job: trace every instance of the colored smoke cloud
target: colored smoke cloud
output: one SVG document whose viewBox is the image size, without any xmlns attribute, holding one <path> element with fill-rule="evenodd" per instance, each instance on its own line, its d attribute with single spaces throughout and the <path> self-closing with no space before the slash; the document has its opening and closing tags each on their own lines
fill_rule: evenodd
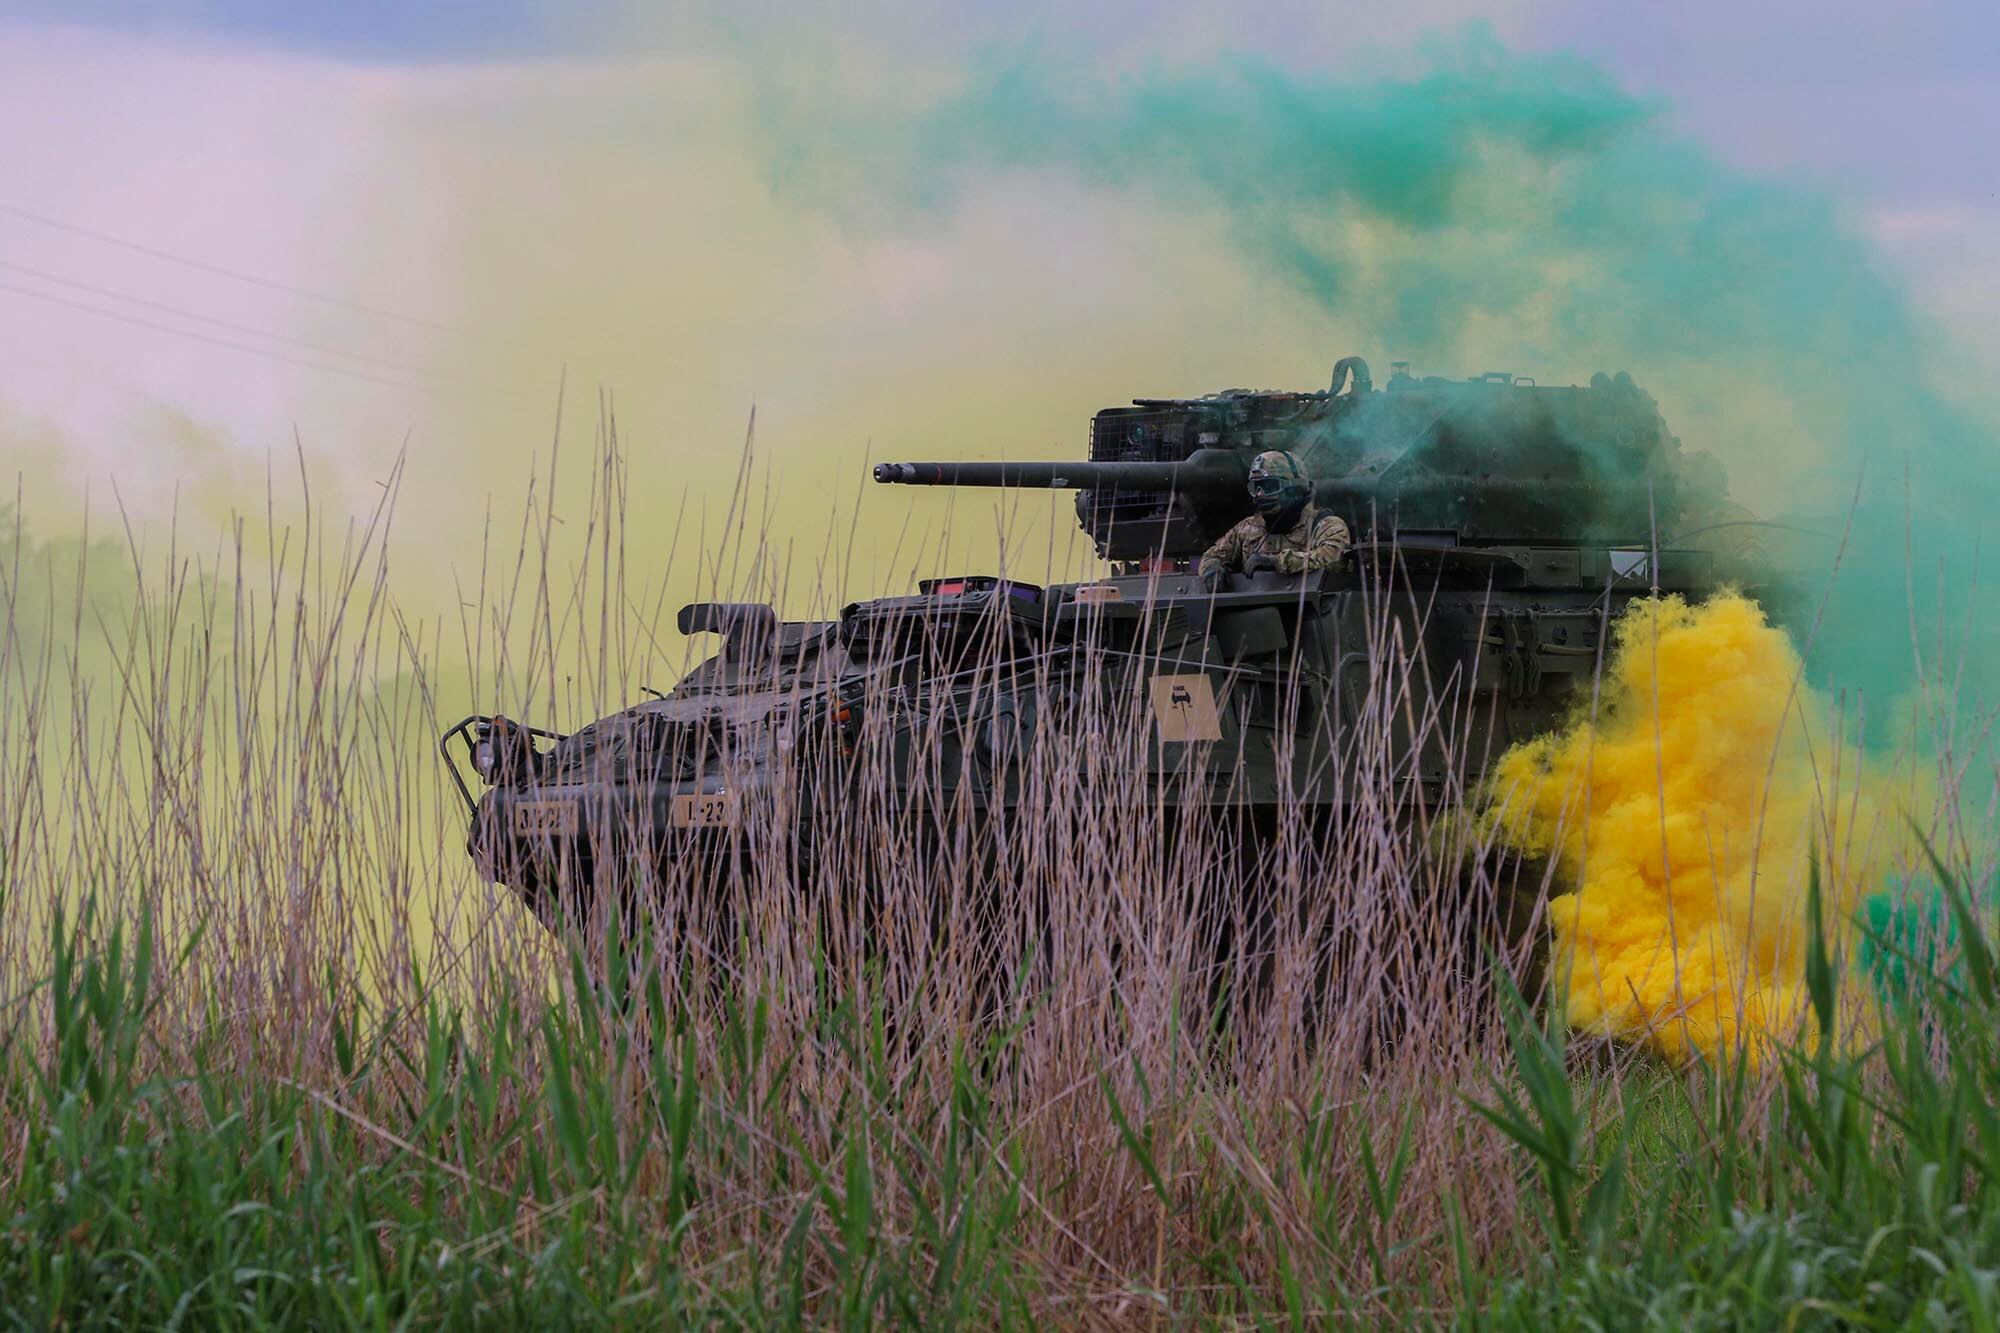
<svg viewBox="0 0 2000 1333">
<path fill-rule="evenodd" d="M 5 414 L 0 434 L 30 478 L 69 477 L 77 451 L 118 472 L 136 508 L 165 512 L 183 475 L 200 473 L 199 510 L 260 506 L 269 455 L 286 456 L 293 421 L 339 508 L 366 513 L 406 436 L 421 520 L 399 528 L 397 597 L 438 623 L 476 572 L 487 513 L 512 514 L 530 460 L 565 442 L 559 506 L 588 484 L 600 384 L 615 388 L 644 603 L 668 606 L 706 590 L 752 402 L 769 493 L 770 561 L 810 584 L 829 524 L 856 534 L 851 594 L 896 587 L 953 514 L 952 564 L 1075 567 L 1081 550 L 1064 498 L 878 494 L 862 482 L 869 457 L 1076 456 L 1090 411 L 1133 395 L 1195 394 L 1235 384 L 1311 386 L 1347 351 L 1451 376 L 1503 368 L 1559 383 L 1622 367 L 1655 395 L 1685 444 L 1726 461 L 1738 500 L 1792 525 L 1837 532 L 1859 483 L 1853 538 L 1810 652 L 1812 686 L 1868 690 L 1865 706 L 1792 691 L 1796 648 L 1737 598 L 1627 622 L 1603 717 L 1508 758 L 1528 838 L 1562 857 L 1572 890 L 1555 912 L 1578 1020 L 1619 1034 L 1678 1031 L 1693 1045 L 1725 1040 L 1740 1011 L 1777 1022 L 1794 998 L 1798 884 L 1814 829 L 1830 836 L 1801 739 L 1880 738 L 1888 705 L 1915 677 L 1991 660 L 1992 605 L 1968 595 L 1996 463 L 1994 410 L 1856 223 L 1822 193 L 1732 168 L 1584 60 L 1513 50 L 1482 30 L 1400 51 L 1216 55 L 1205 41 L 968 48 L 933 30 L 898 47 L 784 12 L 752 24 L 692 21 L 690 38 L 640 56 L 391 67 L 63 41 L 16 57 L 19 106 L 79 116 L 48 137 L 49 181 L 75 186 L 49 209 L 251 271 L 317 264 L 302 284 L 427 317 L 423 324 L 366 322 L 352 309 L 217 285 L 44 235 L 34 265 L 376 359 L 366 374 L 422 384 L 422 396 L 268 357 L 258 362 L 125 326 L 82 325 L 150 374 L 148 396 L 240 377 L 246 409 L 217 430 L 104 430 L 86 443 Z M 145 201 L 184 203 L 177 227 L 156 227 Z M 549 419 L 566 368 L 571 399 L 559 434 Z M 1802 562 L 1830 564 L 1833 543 L 1803 539 Z M 1873 868 L 1859 852 L 1839 880 L 1848 893 Z M 116 127 L 118 153 L 72 153 Z M 59 628 L 54 584 L 33 625 Z M 1956 687 L 1972 711 L 1986 672 Z"/>
<path fill-rule="evenodd" d="M 1516 847 L 1556 857 L 1566 891 L 1550 901 L 1553 967 L 1571 1024 L 1606 1036 L 1646 1040 L 1669 1052 L 1717 1054 L 1788 1031 L 1802 1015 L 1807 861 L 1819 858 L 1831 919 L 1880 882 L 1902 845 L 1882 803 L 1894 786 L 1890 774 L 1841 759 L 1841 745 L 1825 702 L 1800 687 L 1800 661 L 1789 639 L 1748 599 L 1725 594 L 1696 607 L 1672 597 L 1632 603 L 1619 620 L 1596 714 L 1583 713 L 1563 731 L 1510 750 L 1491 777 L 1496 816 Z"/>
</svg>

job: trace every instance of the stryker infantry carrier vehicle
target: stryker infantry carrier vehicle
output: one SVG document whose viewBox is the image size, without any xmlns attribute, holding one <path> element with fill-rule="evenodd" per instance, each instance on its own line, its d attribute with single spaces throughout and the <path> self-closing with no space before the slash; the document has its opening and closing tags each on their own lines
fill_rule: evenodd
<svg viewBox="0 0 2000 1333">
<path fill-rule="evenodd" d="M 1682 450 L 1651 398 L 1622 373 L 1560 388 L 1501 373 L 1464 380 L 1412 376 L 1400 362 L 1379 388 L 1359 357 L 1339 360 L 1328 388 L 1310 392 L 1228 391 L 1190 399 L 1142 399 L 1095 414 L 1084 461 L 883 463 L 874 478 L 884 485 L 1065 488 L 1108 571 L 1094 582 L 1042 586 L 989 575 L 926 579 L 914 594 L 855 602 L 830 621 L 784 622 L 769 605 L 706 602 L 681 608 L 680 631 L 720 635 L 720 650 L 666 693 L 562 736 L 496 715 L 466 718 L 441 742 L 472 816 L 470 851 L 485 875 L 514 887 L 548 920 L 650 874 L 813 864 L 864 816 L 914 845 L 952 842 L 954 828 L 986 828 L 999 846 L 1027 809 L 1116 800 L 1170 830 L 1194 815 L 1231 820 L 1253 843 L 1316 827 L 1359 799 L 1441 804 L 1465 796 L 1504 747 L 1552 728 L 1594 677 L 1612 620 L 1630 599 L 1657 591 L 1699 596 L 1724 582 L 1757 583 L 1703 535 L 1747 528 L 1727 506 L 1720 467 Z M 1203 550 L 1252 510 L 1245 483 L 1251 459 L 1268 449 L 1292 452 L 1312 479 L 1313 503 L 1344 518 L 1355 543 L 1340 567 L 1301 574 L 1233 573 L 1212 592 L 1196 573 Z"/>
</svg>

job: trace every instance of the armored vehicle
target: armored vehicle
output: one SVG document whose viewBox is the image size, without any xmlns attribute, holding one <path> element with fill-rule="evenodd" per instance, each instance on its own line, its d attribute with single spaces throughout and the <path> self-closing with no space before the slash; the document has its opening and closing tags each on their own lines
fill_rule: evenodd
<svg viewBox="0 0 2000 1333">
<path fill-rule="evenodd" d="M 1610 622 L 1630 599 L 1660 590 L 1691 595 L 1757 576 L 1680 533 L 1732 527 L 1719 467 L 1682 450 L 1652 399 L 1622 373 L 1560 388 L 1497 372 L 1462 381 L 1412 376 L 1401 362 L 1381 388 L 1358 357 L 1347 357 L 1323 391 L 1226 391 L 1192 399 L 1142 399 L 1096 413 L 1081 462 L 890 462 L 874 469 L 884 485 L 1066 488 L 1107 572 L 1091 582 L 1040 586 L 991 575 L 926 579 L 914 594 L 855 602 L 828 621 L 784 622 L 768 605 L 699 603 L 680 610 L 682 632 L 720 634 L 721 650 L 664 694 L 563 736 L 492 715 L 465 719 L 441 742 L 472 816 L 470 851 L 487 876 L 514 886 L 545 916 L 640 869 L 814 860 L 837 854 L 837 831 L 867 813 L 915 842 L 946 843 L 970 823 L 998 840 L 1067 801 L 1138 812 L 1169 832 L 1192 816 L 1227 815 L 1256 842 L 1318 827 L 1361 799 L 1444 803 L 1463 797 L 1504 747 L 1552 728 L 1594 676 Z M 1317 504 L 1345 518 L 1355 542 L 1342 566 L 1299 574 L 1232 572 L 1214 589 L 1197 576 L 1202 551 L 1252 510 L 1245 483 L 1252 457 L 1275 448 L 1302 460 Z M 485 785 L 476 795 L 457 762 L 466 759 Z"/>
</svg>

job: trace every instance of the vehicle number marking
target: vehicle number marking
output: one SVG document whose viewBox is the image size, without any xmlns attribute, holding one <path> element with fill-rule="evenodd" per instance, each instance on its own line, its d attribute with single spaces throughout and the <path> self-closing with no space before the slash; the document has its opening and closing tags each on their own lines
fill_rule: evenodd
<svg viewBox="0 0 2000 1333">
<path fill-rule="evenodd" d="M 671 809 L 671 821 L 674 827 L 734 827 L 737 821 L 737 811 L 735 799 L 727 793 L 679 795 L 673 798 Z"/>
<path fill-rule="evenodd" d="M 513 807 L 512 822 L 513 832 L 518 836 L 574 836 L 579 830 L 578 803 L 574 800 L 523 801 Z"/>
<path fill-rule="evenodd" d="M 1159 730 L 1159 739 L 1164 742 L 1214 741 L 1221 739 L 1221 724 L 1211 680 L 1206 674 L 1154 676 L 1150 682 L 1150 700 Z"/>
</svg>

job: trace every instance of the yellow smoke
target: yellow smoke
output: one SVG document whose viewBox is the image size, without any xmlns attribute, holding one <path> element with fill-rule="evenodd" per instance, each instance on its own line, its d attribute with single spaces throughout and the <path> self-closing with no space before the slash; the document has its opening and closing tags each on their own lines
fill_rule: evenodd
<svg viewBox="0 0 2000 1333">
<path fill-rule="evenodd" d="M 1694 606 L 1674 596 L 1634 602 L 1618 620 L 1598 702 L 1557 733 L 1511 749 L 1498 764 L 1492 792 L 1506 837 L 1518 848 L 1555 857 L 1566 891 L 1550 903 L 1555 975 L 1572 1026 L 1605 1035 L 1647 1041 L 1672 1055 L 1759 1048 L 1766 1036 L 1788 1032 L 1801 1016 L 1807 865 L 1818 855 L 1828 921 L 1842 921 L 1861 886 L 1877 879 L 1874 807 L 1854 790 L 1859 768 L 1843 756 L 1825 705 L 1802 687 L 1798 652 L 1755 602 L 1732 592 Z"/>
</svg>

